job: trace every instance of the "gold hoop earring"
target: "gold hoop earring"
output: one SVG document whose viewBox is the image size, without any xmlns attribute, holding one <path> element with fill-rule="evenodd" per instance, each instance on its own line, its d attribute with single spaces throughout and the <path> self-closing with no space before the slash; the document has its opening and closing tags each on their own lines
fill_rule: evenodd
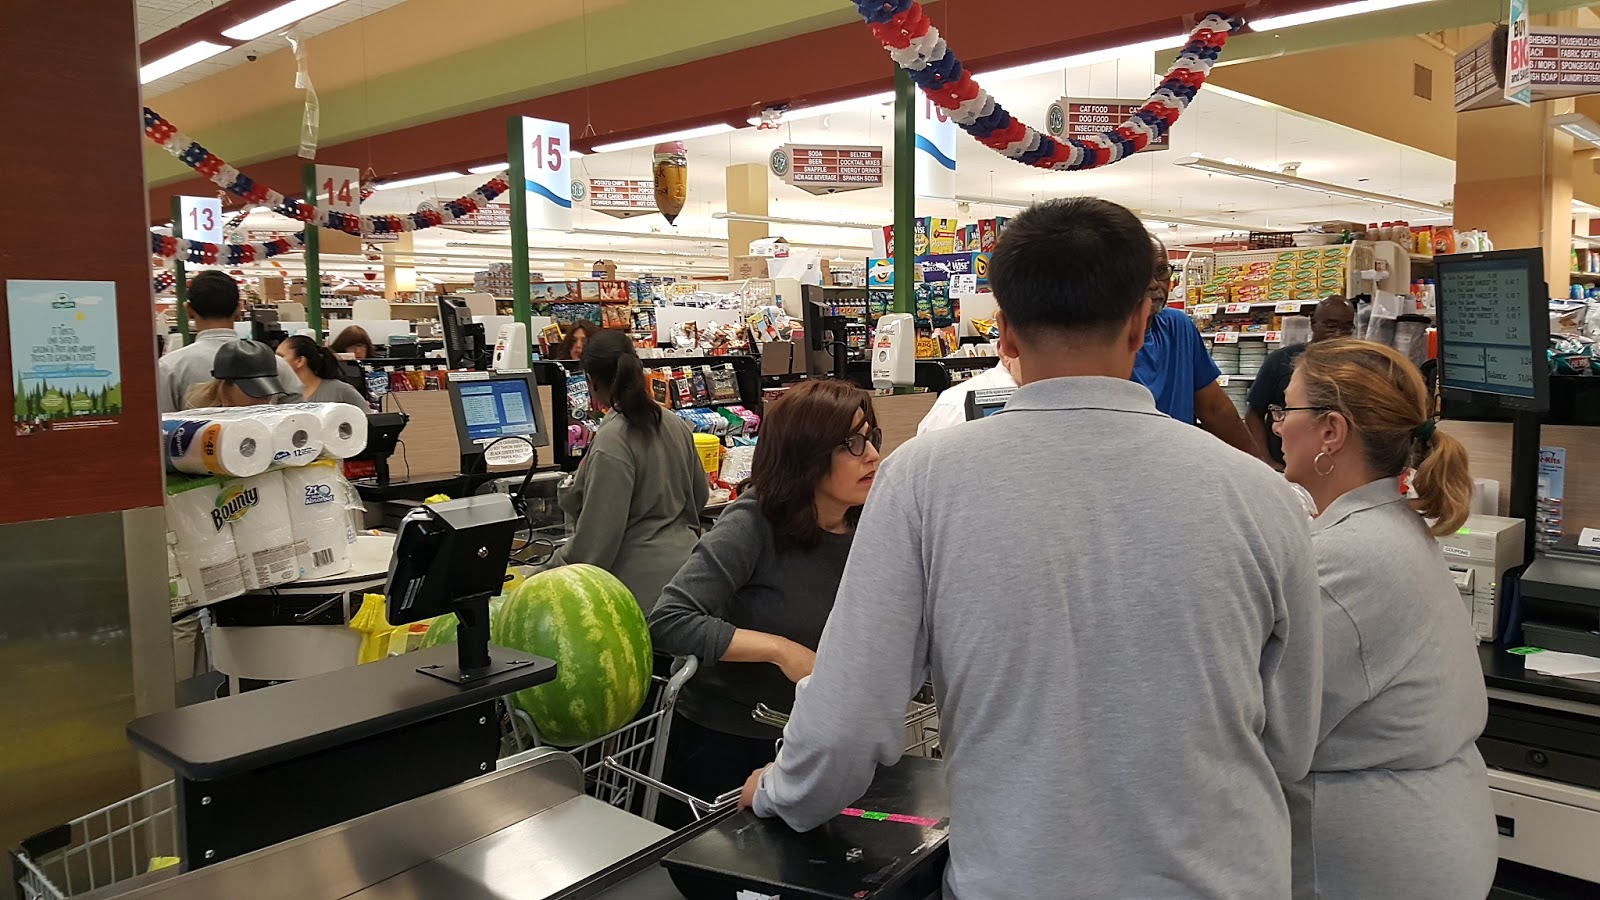
<svg viewBox="0 0 1600 900">
<path fill-rule="evenodd" d="M 1313 461 L 1313 469 L 1316 475 L 1323 477 L 1327 477 L 1333 474 L 1334 468 L 1333 460 L 1329 456 L 1330 468 L 1325 472 L 1320 469 L 1320 462 L 1328 455 L 1326 451 L 1322 451 L 1317 454 Z"/>
</svg>

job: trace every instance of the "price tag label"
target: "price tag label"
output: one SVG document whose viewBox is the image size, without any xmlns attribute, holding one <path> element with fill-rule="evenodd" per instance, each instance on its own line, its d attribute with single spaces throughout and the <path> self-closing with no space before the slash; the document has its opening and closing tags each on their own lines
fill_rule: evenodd
<svg viewBox="0 0 1600 900">
<path fill-rule="evenodd" d="M 1225 313 L 1232 314 L 1249 313 L 1251 309 L 1251 303 L 1228 303 L 1225 308 Z"/>
<path fill-rule="evenodd" d="M 1216 382 L 1218 385 L 1225 388 L 1230 385 L 1230 376 L 1224 374 L 1217 377 Z"/>
<path fill-rule="evenodd" d="M 521 120 L 520 147 L 512 149 L 521 152 L 528 229 L 572 231 L 572 207 L 570 159 L 570 130 L 568 124 L 523 116 Z"/>
<path fill-rule="evenodd" d="M 967 273 L 963 274 L 954 274 L 950 276 L 950 292 L 951 296 L 977 293 L 977 277 L 975 273 Z"/>
<path fill-rule="evenodd" d="M 1265 332 L 1264 337 L 1265 341 L 1269 343 L 1281 343 L 1281 332 Z"/>
<path fill-rule="evenodd" d="M 1300 301 L 1291 300 L 1277 303 L 1274 308 L 1274 312 L 1278 314 L 1291 314 L 1298 313 L 1302 307 Z"/>
<path fill-rule="evenodd" d="M 320 209 L 352 215 L 360 215 L 360 171 L 354 167 L 323 165 L 316 165 L 315 172 L 317 191 L 316 203 Z"/>
<path fill-rule="evenodd" d="M 1218 308 L 1217 304 L 1201 304 L 1194 307 L 1194 314 L 1201 316 L 1214 316 L 1217 312 Z"/>
<path fill-rule="evenodd" d="M 221 245 L 223 242 L 223 218 L 220 198 L 212 197 L 194 197 L 182 196 L 180 200 L 180 226 L 182 238 Z"/>
<path fill-rule="evenodd" d="M 1214 344 L 1236 344 L 1239 340 L 1239 333 L 1223 331 L 1215 334 L 1213 340 Z"/>
</svg>

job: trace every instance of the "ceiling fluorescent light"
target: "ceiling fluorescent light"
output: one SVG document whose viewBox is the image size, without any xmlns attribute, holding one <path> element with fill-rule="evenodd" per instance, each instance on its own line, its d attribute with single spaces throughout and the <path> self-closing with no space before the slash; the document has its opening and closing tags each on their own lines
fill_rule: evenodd
<svg viewBox="0 0 1600 900">
<path fill-rule="evenodd" d="M 204 41 L 200 41 L 140 67 L 140 84 L 147 84 L 221 53 L 230 48 L 224 45 Z"/>
<path fill-rule="evenodd" d="M 592 145 L 591 152 L 600 153 L 646 147 L 668 141 L 679 141 L 725 133 L 735 130 L 734 126 L 724 122 L 718 122 L 708 125 L 652 136 L 636 138 L 613 142 Z"/>
<path fill-rule="evenodd" d="M 460 172 L 451 171 L 403 179 L 386 181 L 373 184 L 373 189 L 378 191 L 429 184 L 445 179 L 465 177 Z"/>
<path fill-rule="evenodd" d="M 1248 21 L 1251 30 L 1257 32 L 1273 31 L 1291 27 L 1421 4 L 1433 0 L 1358 0 L 1317 9 Z"/>
<path fill-rule="evenodd" d="M 1592 147 L 1600 148 L 1600 125 L 1588 116 L 1580 113 L 1575 113 L 1554 117 L 1550 119 L 1551 126 Z"/>
<path fill-rule="evenodd" d="M 1040 62 L 990 71 L 974 72 L 987 83 L 1062 71 L 1066 69 L 1119 60 L 1128 57 L 1151 54 L 1184 46 L 1188 40 L 1186 33 L 1127 45 L 1082 53 Z"/>
<path fill-rule="evenodd" d="M 507 170 L 510 164 L 506 162 L 501 162 L 493 164 L 469 167 L 467 171 L 471 174 L 491 174 Z"/>
<path fill-rule="evenodd" d="M 1363 202 L 1404 207 L 1438 215 L 1448 215 L 1452 212 L 1448 207 L 1393 195 L 1367 191 L 1282 173 L 1194 156 L 1174 160 L 1175 165 L 1216 174 L 1223 174 L 1272 184 L 1343 197 Z"/>
<path fill-rule="evenodd" d="M 852 99 L 782 110 L 780 122 L 788 122 L 815 118 L 839 112 L 857 111 L 868 107 L 895 102 L 895 93 L 890 91 Z M 760 125 L 763 121 L 760 115 L 747 118 L 750 125 Z"/>
<path fill-rule="evenodd" d="M 251 40 L 270 33 L 339 4 L 344 0 L 293 0 L 221 32 L 225 38 L 243 41 Z"/>
<path fill-rule="evenodd" d="M 860 223 L 754 215 L 731 212 L 713 212 L 711 218 L 725 220 L 783 225 L 797 225 L 847 228 L 877 231 L 883 226 Z"/>
</svg>

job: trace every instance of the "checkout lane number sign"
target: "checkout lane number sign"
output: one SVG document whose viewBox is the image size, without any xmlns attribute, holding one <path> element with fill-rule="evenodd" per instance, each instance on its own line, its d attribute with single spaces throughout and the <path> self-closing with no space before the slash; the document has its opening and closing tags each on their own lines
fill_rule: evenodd
<svg viewBox="0 0 1600 900">
<path fill-rule="evenodd" d="M 570 129 L 567 123 L 524 117 L 521 121 L 520 153 L 522 158 L 528 229 L 572 231 L 572 211 L 573 203 L 570 161 Z"/>
</svg>

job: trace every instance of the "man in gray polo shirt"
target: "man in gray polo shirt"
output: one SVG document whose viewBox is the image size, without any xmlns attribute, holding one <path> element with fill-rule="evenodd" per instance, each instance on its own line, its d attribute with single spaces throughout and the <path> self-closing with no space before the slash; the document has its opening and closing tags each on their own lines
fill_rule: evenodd
<svg viewBox="0 0 1600 900">
<path fill-rule="evenodd" d="M 189 407 L 184 398 L 191 387 L 211 379 L 214 359 L 221 345 L 241 339 L 232 326 L 244 308 L 239 289 L 233 278 L 219 270 L 207 270 L 196 275 L 189 284 L 187 310 L 193 321 L 193 342 L 167 353 L 158 362 L 158 408 L 161 413 L 177 412 Z M 288 363 L 280 359 L 277 364 L 280 379 L 285 387 L 296 388 L 301 382 Z M 300 393 L 293 393 L 280 398 L 281 403 L 300 402 Z"/>
<path fill-rule="evenodd" d="M 761 816 L 781 816 L 796 829 L 814 829 L 860 797 L 880 765 L 892 765 L 903 753 L 905 704 L 931 671 L 941 710 L 941 737 L 952 804 L 945 898 L 1193 898 L 1280 900 L 1290 894 L 1290 824 L 1280 782 L 1297 782 L 1307 772 L 1318 734 L 1321 665 L 1318 590 L 1306 516 L 1285 481 L 1255 459 L 1157 411 L 1150 391 L 1128 379 L 1144 338 L 1152 263 L 1146 231 L 1128 210 L 1100 200 L 1076 199 L 1039 203 L 1009 222 L 991 262 L 990 278 L 1000 309 L 1001 353 L 1017 357 L 1018 392 L 998 415 L 915 439 L 885 459 L 864 512 L 812 675 L 802 683 L 777 762 L 751 778 L 743 798 Z M 952 480 L 947 474 L 982 462 L 984 477 Z"/>
</svg>

